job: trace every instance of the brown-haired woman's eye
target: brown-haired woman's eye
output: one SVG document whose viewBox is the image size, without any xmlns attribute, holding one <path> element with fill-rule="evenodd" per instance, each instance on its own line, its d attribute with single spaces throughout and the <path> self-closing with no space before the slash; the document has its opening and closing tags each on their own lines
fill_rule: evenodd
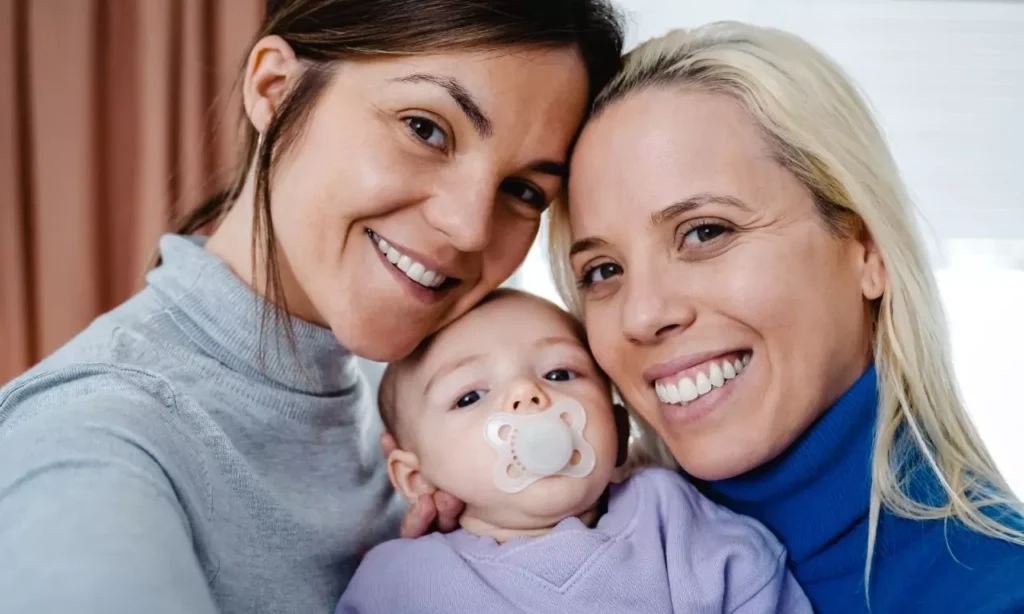
<svg viewBox="0 0 1024 614">
<path fill-rule="evenodd" d="M 550 202 L 545 192 L 528 181 L 517 179 L 507 179 L 501 183 L 501 190 L 513 197 L 540 211 L 544 211 Z"/>
<path fill-rule="evenodd" d="M 441 151 L 448 149 L 448 138 L 444 130 L 439 127 L 437 123 L 429 119 L 417 116 L 409 117 L 404 120 L 413 134 L 418 138 L 430 146 Z"/>
</svg>

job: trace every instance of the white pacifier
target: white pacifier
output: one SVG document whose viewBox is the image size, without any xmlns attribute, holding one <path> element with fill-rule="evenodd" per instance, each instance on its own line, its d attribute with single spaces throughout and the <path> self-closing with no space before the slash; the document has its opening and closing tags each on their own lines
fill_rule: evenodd
<svg viewBox="0 0 1024 614">
<path fill-rule="evenodd" d="M 543 412 L 518 414 L 502 412 L 491 416 L 485 424 L 485 439 L 499 454 L 492 474 L 496 487 L 508 493 L 517 493 L 544 477 L 559 475 L 580 478 L 587 476 L 595 467 L 595 454 L 593 448 L 582 438 L 587 416 L 580 402 L 570 399 L 558 401 Z"/>
</svg>

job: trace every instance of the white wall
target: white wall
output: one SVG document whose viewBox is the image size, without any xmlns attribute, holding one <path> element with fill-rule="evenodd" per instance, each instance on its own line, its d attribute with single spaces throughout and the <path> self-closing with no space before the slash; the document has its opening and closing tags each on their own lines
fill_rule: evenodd
<svg viewBox="0 0 1024 614">
<path fill-rule="evenodd" d="M 1024 348 L 1024 190 L 1017 178 L 1024 173 L 1024 3 L 1009 2 L 892 0 L 867 2 L 732 0 L 618 0 L 630 17 L 629 45 L 676 27 L 692 27 L 712 20 L 735 19 L 787 29 L 811 41 L 837 60 L 866 93 L 882 125 L 924 221 L 950 321 L 957 372 L 970 411 L 997 460 L 1018 492 L 1024 493 L 1024 406 L 1015 380 Z M 518 276 L 525 288 L 555 299 L 542 249 L 536 245 Z"/>
</svg>

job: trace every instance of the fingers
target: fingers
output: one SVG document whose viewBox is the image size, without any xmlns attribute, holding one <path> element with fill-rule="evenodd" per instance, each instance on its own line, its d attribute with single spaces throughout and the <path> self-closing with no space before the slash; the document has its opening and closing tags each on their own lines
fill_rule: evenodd
<svg viewBox="0 0 1024 614">
<path fill-rule="evenodd" d="M 380 441 L 380 445 L 383 451 L 384 456 L 387 457 L 398 448 L 397 442 L 393 435 L 389 432 L 385 431 L 381 436 Z"/>
<path fill-rule="evenodd" d="M 458 525 L 458 521 L 466 505 L 457 498 L 443 491 L 437 491 L 434 495 L 433 502 L 437 512 L 437 522 L 439 531 L 445 533 L 453 531 Z"/>
<path fill-rule="evenodd" d="M 418 500 L 407 512 L 402 522 L 400 536 L 403 538 L 417 538 L 426 534 L 437 515 L 437 510 L 432 497 L 428 495 L 423 495 Z"/>
</svg>

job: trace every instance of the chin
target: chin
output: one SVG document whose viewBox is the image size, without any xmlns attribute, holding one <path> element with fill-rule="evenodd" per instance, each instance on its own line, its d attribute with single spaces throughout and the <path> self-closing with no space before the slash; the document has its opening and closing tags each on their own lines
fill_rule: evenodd
<svg viewBox="0 0 1024 614">
<path fill-rule="evenodd" d="M 357 319 L 349 316 L 330 321 L 329 326 L 339 344 L 354 355 L 367 360 L 378 362 L 391 362 L 400 360 L 412 353 L 427 334 L 427 330 L 418 330 L 410 323 L 403 327 L 398 325 L 385 327 L 379 326 L 370 327 L 360 326 Z"/>
<path fill-rule="evenodd" d="M 391 338 L 386 334 L 381 337 L 375 339 L 363 338 L 365 339 L 344 340 L 339 339 L 339 343 L 354 355 L 367 360 L 383 363 L 395 362 L 405 358 L 415 350 L 418 344 L 418 340 L 407 340 Z"/>
<path fill-rule="evenodd" d="M 585 512 L 595 505 L 607 486 L 609 480 L 605 480 L 603 485 L 591 479 L 580 479 L 561 476 L 555 476 L 538 481 L 519 494 L 524 500 L 517 505 L 525 512 L 534 517 L 551 519 L 555 523 L 562 519 Z"/>
<path fill-rule="evenodd" d="M 752 454 L 748 451 L 744 454 L 734 446 L 711 446 L 705 447 L 683 444 L 669 445 L 673 455 L 687 474 L 700 480 L 707 481 L 714 481 L 732 478 L 748 472 L 763 464 L 767 460 L 757 453 Z"/>
</svg>

